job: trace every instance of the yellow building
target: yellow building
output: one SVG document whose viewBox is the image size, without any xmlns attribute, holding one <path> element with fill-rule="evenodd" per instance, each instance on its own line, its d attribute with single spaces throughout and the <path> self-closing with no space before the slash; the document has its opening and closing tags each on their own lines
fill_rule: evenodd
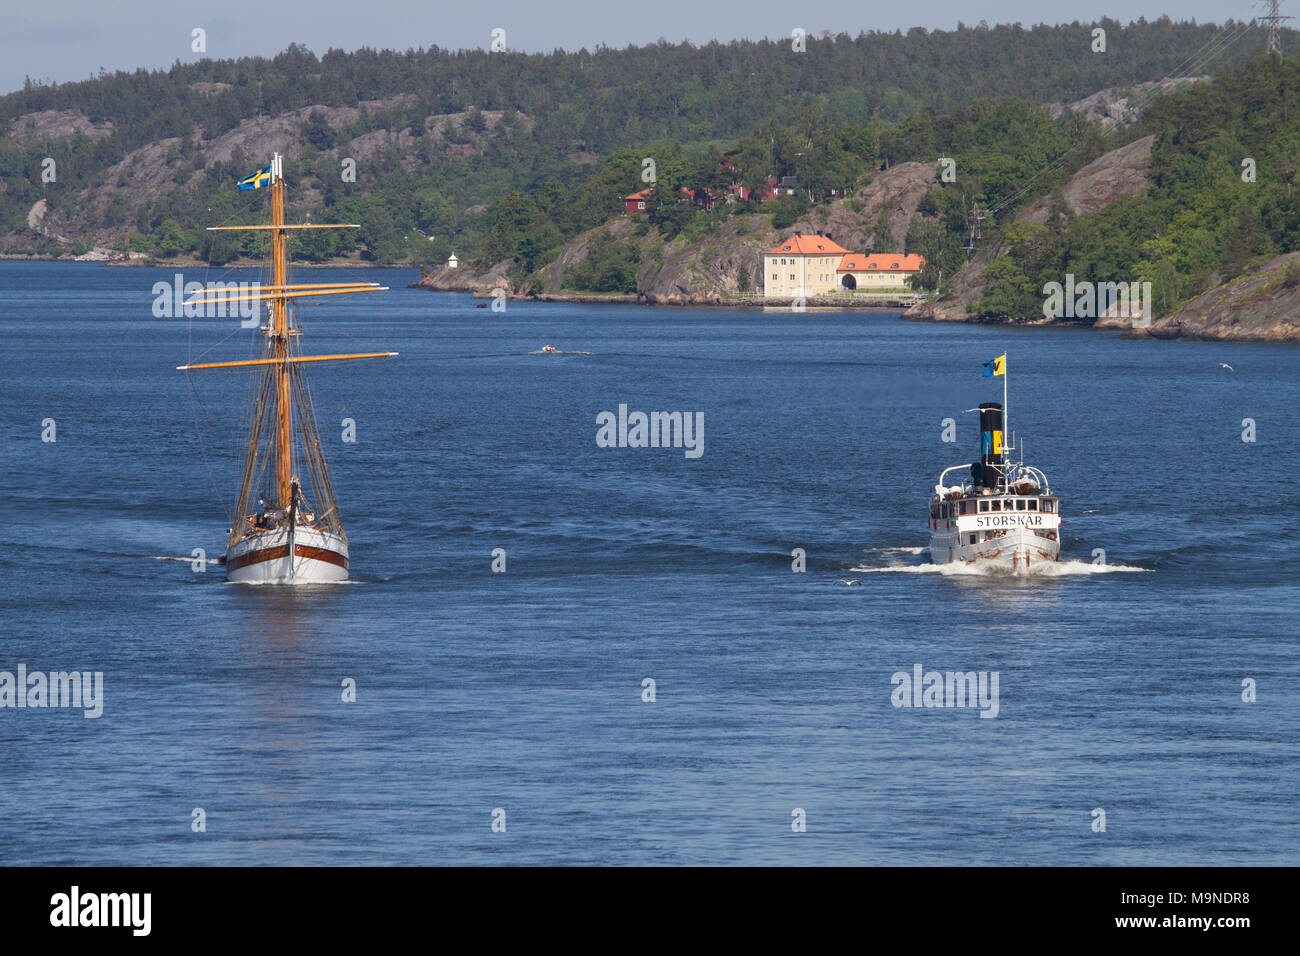
<svg viewBox="0 0 1300 956">
<path fill-rule="evenodd" d="M 917 254 L 895 254 L 891 253 L 859 254 L 847 254 L 837 268 L 838 288 L 847 291 L 863 291 L 909 289 L 908 281 L 909 277 L 920 272 L 924 266 L 925 259 Z"/>
<path fill-rule="evenodd" d="M 852 254 L 824 235 L 795 235 L 764 255 L 764 297 L 781 297 L 790 298 L 802 295 L 806 297 L 834 293 L 839 286 L 838 269 L 845 256 Z"/>
<path fill-rule="evenodd" d="M 853 253 L 834 242 L 826 235 L 795 235 L 764 255 L 764 297 L 791 298 L 798 296 L 811 297 L 845 291 L 882 291 L 911 290 L 907 280 L 924 267 L 925 259 L 917 254 Z"/>
</svg>

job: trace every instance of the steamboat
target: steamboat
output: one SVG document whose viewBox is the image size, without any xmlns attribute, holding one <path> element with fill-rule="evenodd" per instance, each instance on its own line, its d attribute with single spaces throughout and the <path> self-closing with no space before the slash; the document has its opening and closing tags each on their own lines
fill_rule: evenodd
<svg viewBox="0 0 1300 956">
<path fill-rule="evenodd" d="M 1045 473 L 1020 459 L 1013 462 L 1009 453 L 1017 450 L 1015 441 L 1006 442 L 1006 354 L 985 364 L 985 375 L 1004 377 L 1003 403 L 986 402 L 979 405 L 981 446 L 979 462 L 950 466 L 941 473 L 929 503 L 930 559 L 937 564 L 960 563 L 1021 575 L 1029 574 L 1034 567 L 1056 562 L 1059 558 L 1060 500 L 1051 490 Z"/>
</svg>

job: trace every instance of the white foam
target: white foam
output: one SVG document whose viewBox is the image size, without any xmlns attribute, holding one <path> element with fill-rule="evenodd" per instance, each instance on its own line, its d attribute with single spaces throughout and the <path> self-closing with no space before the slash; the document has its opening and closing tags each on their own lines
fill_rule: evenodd
<svg viewBox="0 0 1300 956">
<path fill-rule="evenodd" d="M 941 564 L 930 563 L 911 565 L 902 564 L 879 567 L 856 566 L 848 570 L 859 573 L 903 573 L 936 574 L 947 576 L 981 576 L 1005 578 L 1018 577 L 1054 577 L 1081 576 L 1127 572 L 1149 572 L 1153 569 L 1120 564 L 1099 564 L 1078 560 L 1033 563 L 1026 572 L 987 562 L 971 564 L 960 562 Z"/>
</svg>

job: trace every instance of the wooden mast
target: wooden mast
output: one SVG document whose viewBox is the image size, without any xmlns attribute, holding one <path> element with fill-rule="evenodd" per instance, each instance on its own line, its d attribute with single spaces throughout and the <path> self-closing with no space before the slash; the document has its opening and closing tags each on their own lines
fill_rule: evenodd
<svg viewBox="0 0 1300 956">
<path fill-rule="evenodd" d="M 273 357 L 278 360 L 275 367 L 277 403 L 276 474 L 279 507 L 287 509 L 292 505 L 291 482 L 292 478 L 291 403 L 287 312 L 287 304 L 284 298 L 278 297 L 272 301 L 273 324 L 271 332 Z M 271 176 L 272 180 L 272 268 L 273 286 L 282 289 L 286 284 L 286 254 L 287 238 L 284 231 L 284 182 L 281 170 L 281 158 L 278 153 L 273 155 Z"/>
<path fill-rule="evenodd" d="M 274 154 L 270 166 L 241 184 L 241 188 L 261 189 L 269 171 L 272 216 L 270 224 L 207 227 L 208 231 L 260 230 L 270 232 L 272 284 L 238 288 L 210 286 L 185 302 L 185 306 L 231 306 L 252 301 L 259 310 L 263 301 L 270 302 L 270 320 L 263 329 L 267 342 L 261 359 L 193 364 L 176 367 L 183 371 L 263 367 L 269 376 L 257 408 L 266 408 L 268 415 L 256 410 L 238 508 L 241 517 L 248 518 L 260 437 L 265 433 L 275 461 L 274 488 L 266 488 L 268 498 L 274 496 L 286 522 L 294 505 L 293 404 L 297 400 L 307 446 L 303 451 L 313 485 L 322 480 L 327 504 L 318 521 L 333 512 L 338 534 L 343 536 L 309 410 L 294 393 L 297 364 L 375 358 L 396 357 L 397 352 L 382 352 L 295 356 L 289 342 L 298 331 L 290 327 L 287 300 L 388 290 L 378 283 L 361 281 L 324 283 L 289 284 L 287 273 L 287 237 L 291 230 L 358 228 L 358 224 L 285 224 L 286 187 L 281 154 Z M 239 522 L 232 527 L 232 545 L 244 533 Z M 274 431 L 262 429 L 263 422 L 270 427 L 270 405 L 274 404 Z"/>
</svg>

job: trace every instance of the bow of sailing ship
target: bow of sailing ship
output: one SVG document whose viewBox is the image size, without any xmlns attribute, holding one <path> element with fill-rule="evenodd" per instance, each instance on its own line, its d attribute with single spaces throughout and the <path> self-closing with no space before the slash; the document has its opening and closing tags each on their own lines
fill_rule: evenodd
<svg viewBox="0 0 1300 956">
<path fill-rule="evenodd" d="M 385 290 L 377 283 L 357 282 L 291 285 L 287 270 L 287 237 L 290 230 L 357 228 L 355 224 L 286 224 L 282 157 L 276 153 L 268 166 L 239 183 L 239 189 L 270 188 L 271 224 L 209 227 L 209 231 L 228 230 L 257 230 L 270 232 L 270 285 L 247 291 L 208 289 L 186 305 L 266 304 L 267 321 L 260 329 L 263 339 L 260 359 L 178 366 L 185 371 L 227 368 L 250 368 L 259 375 L 252 414 L 242 482 L 224 559 L 228 580 L 247 583 L 306 583 L 346 581 L 349 573 L 348 544 L 320 444 L 302 365 L 311 363 L 396 356 L 395 352 L 307 355 L 300 352 L 301 333 L 291 300 Z"/>
<path fill-rule="evenodd" d="M 1059 560 L 1060 500 L 1051 490 L 1043 471 L 1008 458 L 1013 446 L 1005 443 L 1006 354 L 985 364 L 985 376 L 1003 376 L 1004 403 L 990 402 L 980 404 L 981 455 L 979 462 L 952 466 L 942 472 L 929 503 L 930 553 L 932 561 L 939 564 L 959 562 L 1027 575 L 1034 566 Z M 958 474 L 948 485 L 950 473 Z"/>
</svg>

